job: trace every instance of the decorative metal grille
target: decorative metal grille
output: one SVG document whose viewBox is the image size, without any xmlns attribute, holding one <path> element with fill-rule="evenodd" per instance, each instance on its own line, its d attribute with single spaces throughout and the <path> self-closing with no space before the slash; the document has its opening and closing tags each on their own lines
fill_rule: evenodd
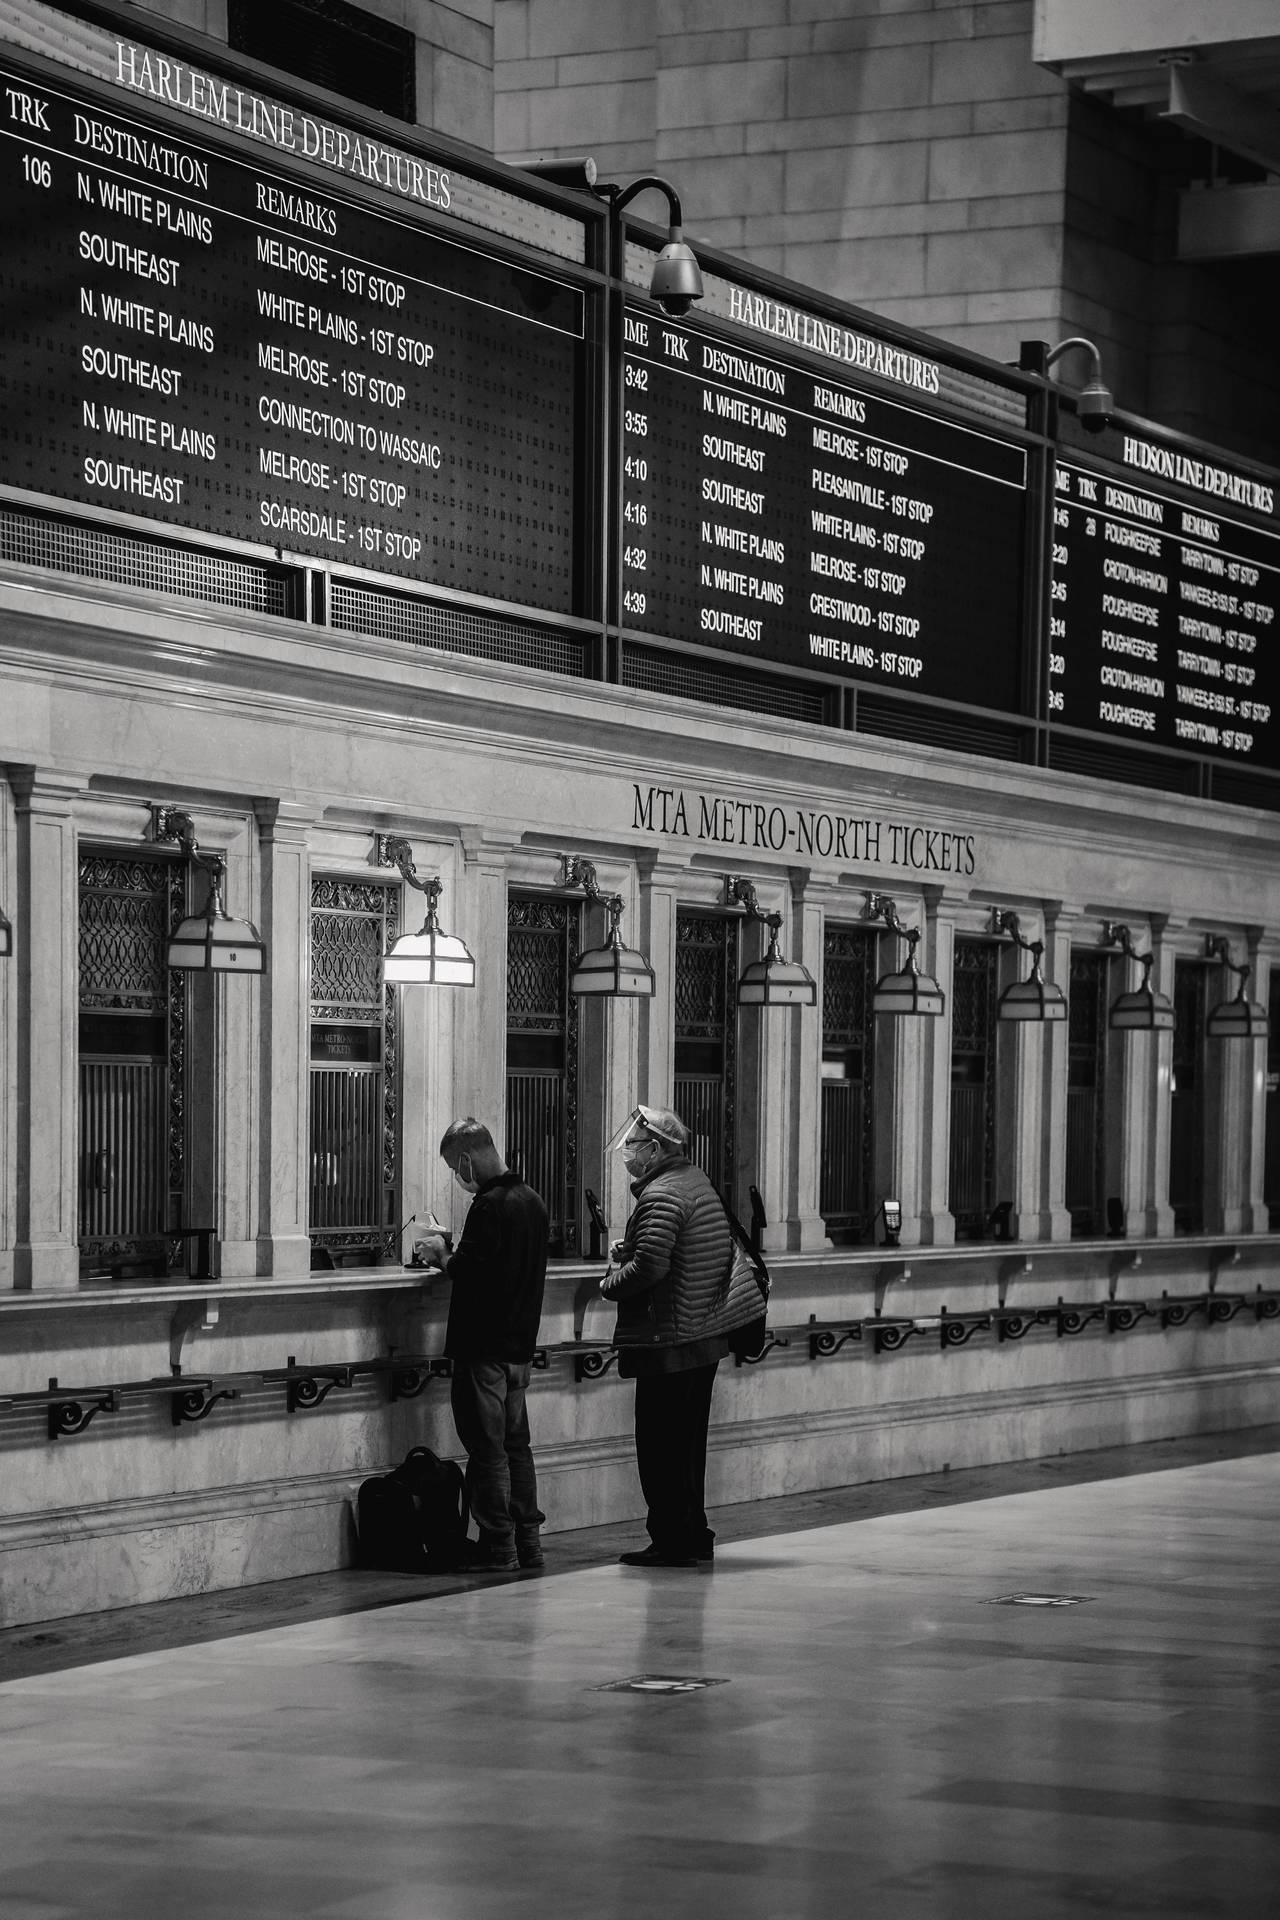
<svg viewBox="0 0 1280 1920">
<path fill-rule="evenodd" d="M 878 936 L 866 929 L 828 923 L 824 932 L 823 1017 L 823 1073 L 821 1103 L 820 1211 L 830 1237 L 851 1241 L 863 1238 L 869 1229 L 874 1211 L 872 1192 L 874 1156 L 874 1019 L 871 1009 L 878 959 Z"/>
<path fill-rule="evenodd" d="M 0 509 L 0 559 L 146 589 L 168 597 L 178 596 L 285 617 L 290 613 L 294 588 L 292 570 L 198 551 L 2 505 Z"/>
<path fill-rule="evenodd" d="M 957 1238 L 979 1239 L 985 1236 L 993 1204 L 996 1145 L 995 1059 L 997 1023 L 996 1019 L 999 949 L 994 943 L 957 940 L 954 959 L 950 1166 L 949 1204 L 955 1219 Z"/>
<path fill-rule="evenodd" d="M 1169 1199 L 1177 1232 L 1200 1232 L 1204 1226 L 1204 1120 L 1203 1097 L 1207 967 L 1196 960 L 1177 960 L 1175 967 L 1170 1147 Z"/>
<path fill-rule="evenodd" d="M 581 946 L 582 904 L 558 896 L 509 893 L 508 899 L 507 999 L 506 1158 L 543 1200 L 549 1215 L 549 1245 L 554 1254 L 576 1253 L 579 1243 L 578 1167 L 579 1161 L 579 1022 L 577 1001 L 568 986 Z"/>
<path fill-rule="evenodd" d="M 1105 1164 L 1108 1012 L 1111 963 L 1106 953 L 1075 952 L 1071 953 L 1068 1028 L 1068 1070 L 1065 1205 L 1070 1213 L 1072 1236 L 1098 1235 L 1106 1231 Z"/>
<path fill-rule="evenodd" d="M 736 997 L 739 922 L 733 917 L 680 910 L 677 914 L 674 1001 L 674 1106 L 691 1135 L 690 1156 L 726 1197 L 732 1192 L 736 1145 L 737 1050 Z"/>
<path fill-rule="evenodd" d="M 389 591 L 357 586 L 335 578 L 330 588 L 330 624 L 334 628 L 577 677 L 590 677 L 591 663 L 588 643 L 577 633 L 533 626 L 467 611 Z"/>
<path fill-rule="evenodd" d="M 185 1262 L 186 1243 L 175 1231 L 185 1213 L 187 984 L 185 975 L 164 965 L 167 934 L 186 908 L 187 875 L 184 863 L 162 855 L 85 849 L 79 861 L 78 953 L 80 1014 L 78 1240 L 84 1271 L 140 1267 L 162 1277 Z M 93 1023 L 86 1045 L 83 1030 L 86 1014 Z"/>
<path fill-rule="evenodd" d="M 319 1264 L 350 1255 L 396 1257 L 399 1238 L 397 1226 L 400 1179 L 400 1106 L 399 1011 L 394 988 L 383 988 L 381 957 L 400 929 L 400 892 L 395 881 L 314 876 L 311 887 L 310 1011 L 312 1026 L 310 1077 L 310 1239 Z"/>
</svg>

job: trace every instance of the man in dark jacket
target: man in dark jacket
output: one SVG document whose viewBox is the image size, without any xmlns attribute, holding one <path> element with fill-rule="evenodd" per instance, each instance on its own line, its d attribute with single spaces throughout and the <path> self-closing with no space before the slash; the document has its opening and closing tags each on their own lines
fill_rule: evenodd
<svg viewBox="0 0 1280 1920">
<path fill-rule="evenodd" d="M 615 1344 L 619 1347 L 619 1375 L 636 1379 L 635 1438 L 638 1471 L 646 1504 L 650 1547 L 620 1555 L 623 1564 L 645 1567 L 691 1567 L 713 1560 L 713 1539 L 705 1509 L 706 1448 L 712 1392 L 718 1363 L 731 1350 L 725 1333 L 716 1329 L 732 1255 L 732 1238 L 724 1207 L 709 1179 L 687 1159 L 688 1131 L 673 1110 L 637 1107 L 621 1147 L 637 1203 L 622 1240 L 610 1248 L 614 1266 L 601 1282 L 601 1293 L 618 1304 Z"/>
<path fill-rule="evenodd" d="M 452 1362 L 451 1403 L 456 1430 L 468 1457 L 466 1476 L 469 1502 L 480 1536 L 473 1564 L 501 1571 L 543 1565 L 539 1529 L 545 1516 L 539 1509 L 526 1400 L 543 1301 L 549 1221 L 542 1200 L 504 1163 L 487 1128 L 472 1117 L 454 1122 L 441 1141 L 440 1153 L 463 1189 L 474 1195 L 457 1249 L 450 1255 L 442 1238 L 429 1236 L 427 1247 L 453 1283 L 444 1352 Z"/>
</svg>

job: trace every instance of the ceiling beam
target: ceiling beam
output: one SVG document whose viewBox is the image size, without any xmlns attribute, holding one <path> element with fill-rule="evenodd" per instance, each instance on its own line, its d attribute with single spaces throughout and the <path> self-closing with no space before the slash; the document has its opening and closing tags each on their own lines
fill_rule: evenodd
<svg viewBox="0 0 1280 1920">
<path fill-rule="evenodd" d="M 1280 115 L 1273 108 L 1227 84 L 1200 66 L 1179 64 L 1169 66 L 1169 101 L 1161 116 L 1195 134 L 1251 160 L 1273 172 L 1280 173 Z"/>
<path fill-rule="evenodd" d="M 1179 196 L 1178 259 L 1185 261 L 1209 261 L 1280 253 L 1280 182 L 1187 190 Z"/>
</svg>

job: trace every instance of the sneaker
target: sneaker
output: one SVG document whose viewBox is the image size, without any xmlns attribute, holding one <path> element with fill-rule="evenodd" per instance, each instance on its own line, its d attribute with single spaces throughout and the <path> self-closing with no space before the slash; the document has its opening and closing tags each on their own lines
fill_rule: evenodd
<svg viewBox="0 0 1280 1920">
<path fill-rule="evenodd" d="M 662 1550 L 651 1544 L 648 1548 L 620 1554 L 619 1559 L 621 1564 L 643 1568 L 696 1568 L 698 1561 L 692 1554 L 678 1554 Z"/>
</svg>

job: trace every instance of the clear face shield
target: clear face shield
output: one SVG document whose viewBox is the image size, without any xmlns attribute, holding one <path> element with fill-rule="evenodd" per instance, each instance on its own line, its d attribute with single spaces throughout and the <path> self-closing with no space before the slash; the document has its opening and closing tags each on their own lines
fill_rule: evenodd
<svg viewBox="0 0 1280 1920">
<path fill-rule="evenodd" d="M 683 1150 L 685 1143 L 684 1131 L 674 1114 L 641 1104 L 631 1110 L 609 1141 L 606 1150 L 610 1153 L 650 1142 L 654 1142 L 665 1149 Z"/>
</svg>

